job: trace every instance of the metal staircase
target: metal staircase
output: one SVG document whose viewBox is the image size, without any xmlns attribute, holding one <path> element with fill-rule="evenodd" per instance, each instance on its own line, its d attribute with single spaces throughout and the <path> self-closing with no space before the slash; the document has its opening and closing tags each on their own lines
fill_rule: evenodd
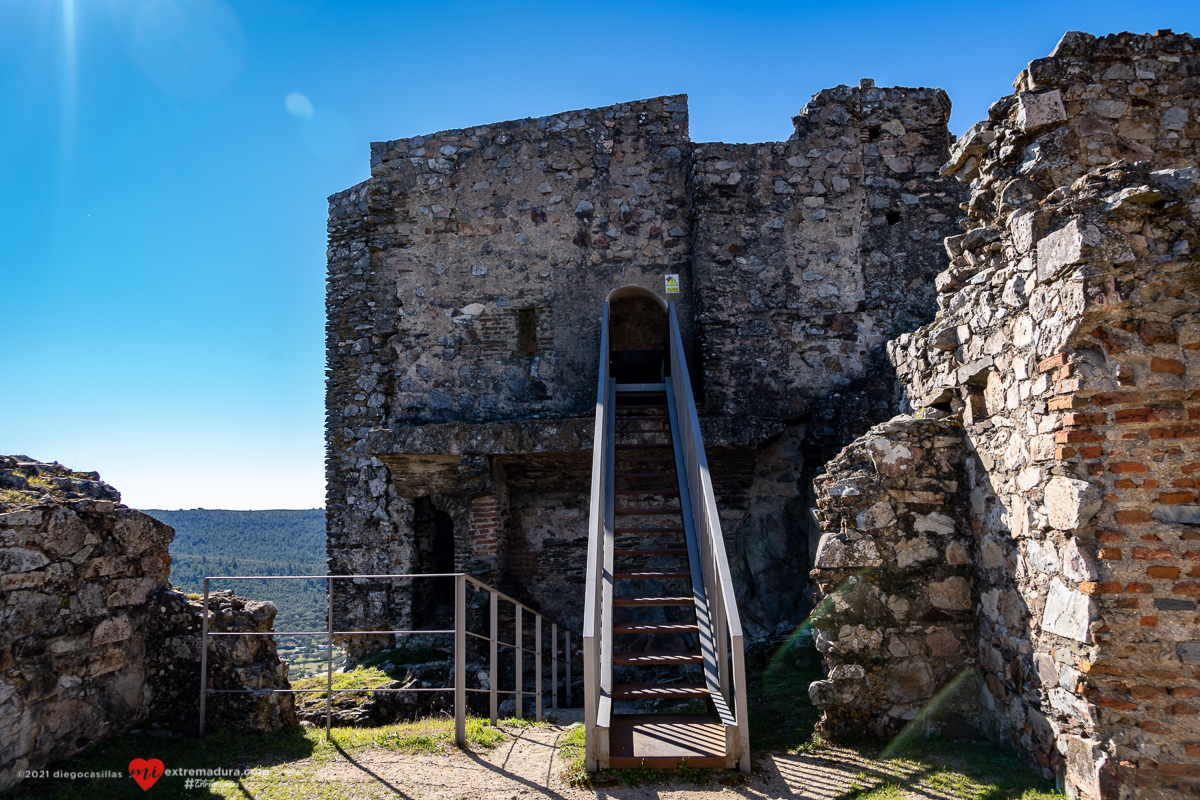
<svg viewBox="0 0 1200 800">
<path fill-rule="evenodd" d="M 596 418 L 584 625 L 587 770 L 641 766 L 669 768 L 686 761 L 692 767 L 733 768 L 750 771 L 741 629 L 673 302 L 668 305 L 668 344 L 661 384 L 617 384 L 611 373 L 609 353 L 609 306 L 604 304 Z"/>
</svg>

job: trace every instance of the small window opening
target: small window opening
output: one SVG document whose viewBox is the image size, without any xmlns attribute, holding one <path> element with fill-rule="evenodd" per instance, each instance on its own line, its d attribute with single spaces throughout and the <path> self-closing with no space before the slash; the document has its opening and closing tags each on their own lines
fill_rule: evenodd
<svg viewBox="0 0 1200 800">
<path fill-rule="evenodd" d="M 888 211 L 884 213 L 889 226 L 893 226 L 899 223 L 901 218 L 901 215 L 899 211 Z"/>
<path fill-rule="evenodd" d="M 881 131 L 880 126 L 869 126 L 867 130 L 868 134 L 868 141 L 877 141 L 880 137 Z"/>
<path fill-rule="evenodd" d="M 537 308 L 523 308 L 518 310 L 517 350 L 516 355 L 522 357 L 530 357 L 536 355 L 537 345 Z"/>
</svg>

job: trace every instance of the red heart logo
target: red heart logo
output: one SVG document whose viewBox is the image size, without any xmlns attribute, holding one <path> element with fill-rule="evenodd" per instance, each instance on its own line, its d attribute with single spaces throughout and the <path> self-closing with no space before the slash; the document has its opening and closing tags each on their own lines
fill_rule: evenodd
<svg viewBox="0 0 1200 800">
<path fill-rule="evenodd" d="M 165 767 L 162 761 L 156 758 L 147 760 L 136 758 L 129 763 L 129 771 L 131 776 L 145 792 L 165 773 Z"/>
</svg>

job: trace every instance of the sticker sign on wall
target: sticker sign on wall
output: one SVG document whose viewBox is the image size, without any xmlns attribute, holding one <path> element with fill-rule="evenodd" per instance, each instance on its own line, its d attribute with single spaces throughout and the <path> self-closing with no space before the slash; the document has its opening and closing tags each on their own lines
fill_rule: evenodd
<svg viewBox="0 0 1200 800">
<path fill-rule="evenodd" d="M 665 276 L 665 290 L 666 294 L 675 294 L 679 293 L 679 278 L 678 274 L 669 274 Z"/>
</svg>

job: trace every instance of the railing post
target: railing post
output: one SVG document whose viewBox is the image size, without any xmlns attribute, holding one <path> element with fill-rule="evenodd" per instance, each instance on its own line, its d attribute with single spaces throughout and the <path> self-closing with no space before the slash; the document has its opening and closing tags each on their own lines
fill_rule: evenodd
<svg viewBox="0 0 1200 800">
<path fill-rule="evenodd" d="M 327 740 L 331 738 L 332 696 L 332 649 L 334 625 L 332 594 L 332 575 L 327 577 L 327 595 L 328 599 L 327 620 L 328 639 L 327 644 L 327 682 L 326 715 L 326 728 Z"/>
<path fill-rule="evenodd" d="M 202 638 L 200 692 L 199 703 L 199 735 L 203 737 L 205 730 L 207 679 L 207 657 L 209 578 L 205 576 L 203 589 L 202 612 Z"/>
<path fill-rule="evenodd" d="M 558 644 L 557 627 L 556 623 L 551 623 L 551 664 L 552 668 L 551 683 L 552 692 L 551 705 L 552 710 L 558 709 Z"/>
<path fill-rule="evenodd" d="M 497 659 L 498 651 L 498 594 L 493 589 L 490 593 L 490 628 L 489 683 L 490 723 L 495 727 L 498 717 L 498 671 Z"/>
<path fill-rule="evenodd" d="M 519 605 L 515 605 L 515 642 L 516 646 L 515 677 L 515 698 L 516 702 L 515 715 L 517 719 L 523 718 L 523 651 L 522 646 L 523 642 L 522 617 L 523 608 Z"/>
<path fill-rule="evenodd" d="M 542 718 L 543 703 L 542 690 L 542 615 L 535 615 L 535 719 L 540 722 Z"/>
<path fill-rule="evenodd" d="M 565 674 L 565 709 L 572 709 L 571 659 L 570 638 L 570 632 L 565 630 L 564 635 L 565 639 L 564 646 Z"/>
<path fill-rule="evenodd" d="M 466 575 L 456 575 L 455 580 L 454 686 L 455 742 L 460 747 L 466 746 L 466 637 L 465 633 L 466 617 Z"/>
</svg>

